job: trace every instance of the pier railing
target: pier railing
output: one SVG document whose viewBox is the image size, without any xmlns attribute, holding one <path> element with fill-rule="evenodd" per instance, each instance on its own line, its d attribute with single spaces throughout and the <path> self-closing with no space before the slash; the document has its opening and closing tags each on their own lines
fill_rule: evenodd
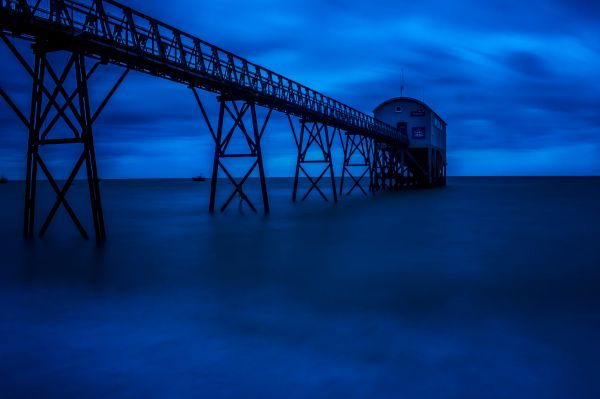
<svg viewBox="0 0 600 399">
<path fill-rule="evenodd" d="M 273 71 L 175 28 L 119 3 L 111 0 L 1 0 L 2 29 L 20 30 L 24 36 L 41 37 L 45 35 L 60 37 L 63 43 L 73 45 L 77 43 L 90 53 L 144 72 L 160 75 L 211 91 L 238 96 L 253 97 L 259 103 L 303 118 L 319 120 L 338 128 L 376 138 L 402 143 L 406 141 L 394 127 Z"/>
</svg>

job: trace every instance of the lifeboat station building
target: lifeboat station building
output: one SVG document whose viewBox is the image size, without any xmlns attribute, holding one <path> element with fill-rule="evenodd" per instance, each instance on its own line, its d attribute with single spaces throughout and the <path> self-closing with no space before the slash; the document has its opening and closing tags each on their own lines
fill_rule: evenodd
<svg viewBox="0 0 600 399">
<path fill-rule="evenodd" d="M 374 109 L 374 117 L 397 128 L 409 140 L 407 166 L 420 185 L 446 185 L 446 122 L 424 102 L 408 97 L 398 97 L 387 100 Z"/>
</svg>

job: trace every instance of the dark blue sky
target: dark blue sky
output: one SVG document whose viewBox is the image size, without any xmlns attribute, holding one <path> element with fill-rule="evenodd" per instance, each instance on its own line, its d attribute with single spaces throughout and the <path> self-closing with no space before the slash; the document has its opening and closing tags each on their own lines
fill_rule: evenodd
<svg viewBox="0 0 600 399">
<path fill-rule="evenodd" d="M 549 175 L 600 174 L 600 2 L 581 0 L 486 1 L 462 0 L 451 2 L 434 0 L 410 1 L 334 1 L 312 0 L 293 1 L 257 0 L 252 2 L 175 0 L 169 2 L 148 0 L 126 4 L 323 92 L 339 100 L 367 112 L 386 99 L 399 95 L 402 66 L 406 72 L 406 95 L 423 98 L 448 122 L 448 173 L 454 175 Z M 100 172 L 102 177 L 186 177 L 196 174 L 209 174 L 213 145 L 188 88 L 132 72 L 95 127 L 95 133 Z M 12 178 L 24 177 L 26 133 L 4 102 L 0 106 L 0 173 Z M 275 117 L 263 141 L 268 176 L 292 175 L 296 149 L 284 117 Z M 27 110 L 29 84 L 5 48 L 1 48 L 0 84 Z M 110 66 L 99 73 L 92 87 L 95 97 L 103 93 L 120 70 Z M 56 171 L 66 171 L 73 159 L 68 151 L 59 150 L 47 161 Z"/>
</svg>

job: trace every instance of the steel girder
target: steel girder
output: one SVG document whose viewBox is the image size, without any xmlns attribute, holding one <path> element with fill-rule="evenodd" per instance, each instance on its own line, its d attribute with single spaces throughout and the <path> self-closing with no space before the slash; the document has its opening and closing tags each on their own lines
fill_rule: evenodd
<svg viewBox="0 0 600 399">
<path fill-rule="evenodd" d="M 300 121 L 300 131 L 298 135 L 292 119 L 288 114 L 289 125 L 292 131 L 297 148 L 297 155 L 292 198 L 293 202 L 296 202 L 297 196 L 299 179 L 301 174 L 309 180 L 310 186 L 302 198 L 302 202 L 307 198 L 313 190 L 316 190 L 321 197 L 327 202 L 328 198 L 318 185 L 328 171 L 330 177 L 333 201 L 338 202 L 337 193 L 331 151 L 334 138 L 339 131 L 334 128 L 332 132 L 327 125 L 317 121 L 303 120 Z M 316 177 L 312 175 L 310 166 L 322 166 L 321 170 Z M 312 150 L 313 154 L 309 154 Z"/>
<path fill-rule="evenodd" d="M 23 38 L 51 38 L 59 46 L 99 57 L 107 61 L 218 93 L 232 93 L 238 96 L 255 96 L 254 101 L 263 105 L 269 104 L 281 111 L 303 118 L 317 119 L 333 127 L 355 132 L 382 140 L 386 140 L 406 145 L 406 139 L 393 127 L 351 107 L 297 82 L 202 40 L 112 0 L 1 0 L 0 5 L 0 27 L 5 31 Z"/>
<path fill-rule="evenodd" d="M 192 91 L 213 139 L 215 143 L 215 150 L 211 178 L 211 188 L 209 206 L 209 212 L 214 213 L 218 183 L 218 175 L 221 170 L 233 186 L 234 190 L 220 208 L 221 212 L 225 211 L 237 195 L 244 202 L 256 213 L 257 209 L 244 191 L 244 185 L 255 169 L 258 169 L 264 213 L 268 214 L 270 210 L 262 152 L 261 141 L 271 116 L 273 110 L 269 109 L 264 119 L 259 123 L 256 103 L 250 100 L 227 96 L 218 96 L 219 112 L 216 129 L 212 124 L 198 92 L 194 87 Z M 248 158 L 253 161 L 240 180 L 234 177 L 224 161 L 229 158 Z M 234 136 L 241 137 L 247 146 L 247 152 L 238 152 L 232 151 L 230 146 L 234 140 Z M 232 125 L 226 127 L 225 119 L 230 119 Z"/>
<path fill-rule="evenodd" d="M 339 191 L 340 196 L 344 195 L 344 184 L 346 175 L 350 178 L 352 184 L 345 194 L 350 195 L 357 187 L 366 197 L 369 191 L 373 192 L 372 181 L 372 139 L 364 136 L 348 133 L 344 135 L 340 133 L 340 140 L 344 155 Z M 366 176 L 369 182 L 367 190 L 363 187 L 363 180 Z"/>
<path fill-rule="evenodd" d="M 375 142 L 373 146 L 372 186 L 374 191 L 394 191 L 412 184 L 412 173 L 406 163 L 406 150 L 402 148 L 385 143 Z"/>
<path fill-rule="evenodd" d="M 34 53 L 34 63 L 32 67 L 5 34 L 0 33 L 0 37 L 32 79 L 31 105 L 28 117 L 18 108 L 6 92 L 0 88 L 0 93 L 27 129 L 28 133 L 25 198 L 24 203 L 24 238 L 32 238 L 35 231 L 36 197 L 38 176 L 38 168 L 42 171 L 56 195 L 56 200 L 45 219 L 38 234 L 44 235 L 58 210 L 62 205 L 82 236 L 88 239 L 88 234 L 67 199 L 67 194 L 84 163 L 90 199 L 95 236 L 98 241 L 104 240 L 106 236 L 93 137 L 93 125 L 129 71 L 123 73 L 95 111 L 92 112 L 89 97 L 88 82 L 101 63 L 96 63 L 88 70 L 86 66 L 86 56 L 76 53 L 70 53 L 66 64 L 59 74 L 48 56 L 50 50 L 42 43 L 37 43 L 32 46 Z M 74 145 L 82 145 L 82 151 L 64 184 L 61 188 L 40 153 L 40 148 L 49 145 Z M 69 129 L 69 137 L 52 137 L 60 120 Z M 69 80 L 75 81 L 75 89 L 70 92 L 65 86 Z"/>
</svg>

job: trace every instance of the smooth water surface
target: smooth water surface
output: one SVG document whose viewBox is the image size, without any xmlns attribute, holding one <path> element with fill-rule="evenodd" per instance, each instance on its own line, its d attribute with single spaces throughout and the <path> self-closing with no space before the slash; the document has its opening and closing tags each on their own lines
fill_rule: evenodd
<svg viewBox="0 0 600 399">
<path fill-rule="evenodd" d="M 402 191 L 369 197 L 350 196 L 334 207 L 312 195 L 307 202 L 292 204 L 290 180 L 269 180 L 271 216 L 255 215 L 237 199 L 224 214 L 207 214 L 209 183 L 174 180 L 101 182 L 108 240 L 103 246 L 82 239 L 62 209 L 44 239 L 22 240 L 22 206 L 24 186 L 20 181 L 0 186 L 0 398 L 559 398 L 600 398 L 597 365 L 600 354 L 599 286 L 600 278 L 600 178 L 451 178 L 446 188 Z M 78 180 L 68 198 L 91 233 L 86 184 Z M 38 228 L 54 199 L 47 184 L 39 183 Z M 251 181 L 249 195 L 258 200 L 258 182 Z"/>
</svg>

